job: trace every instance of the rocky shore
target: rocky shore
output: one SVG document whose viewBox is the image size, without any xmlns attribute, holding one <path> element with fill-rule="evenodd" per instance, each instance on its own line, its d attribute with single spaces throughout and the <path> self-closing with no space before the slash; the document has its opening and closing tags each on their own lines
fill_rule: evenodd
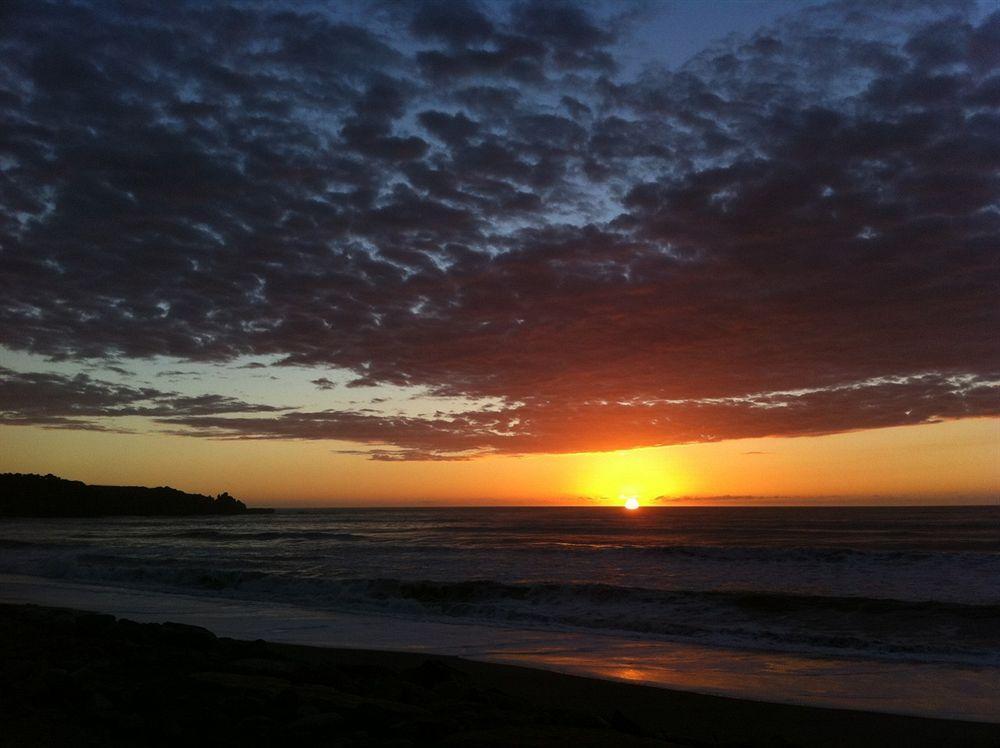
<svg viewBox="0 0 1000 748">
<path fill-rule="evenodd" d="M 142 624 L 106 615 L 28 605 L 0 605 L 0 702 L 3 714 L 0 746 L 116 746 L 206 744 L 241 746 L 269 745 L 408 746 L 733 746 L 1000 745 L 1000 726 L 758 703 L 562 675 L 543 671 L 417 654 L 323 649 L 219 638 L 206 629 L 173 623 Z"/>
</svg>

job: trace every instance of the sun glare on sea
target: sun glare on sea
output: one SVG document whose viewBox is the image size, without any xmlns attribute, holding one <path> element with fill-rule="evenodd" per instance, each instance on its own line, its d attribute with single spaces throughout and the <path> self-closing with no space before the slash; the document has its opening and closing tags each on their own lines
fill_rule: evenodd
<svg viewBox="0 0 1000 748">
<path fill-rule="evenodd" d="M 624 506 L 627 510 L 632 511 L 637 510 L 640 506 L 640 504 L 637 497 L 633 496 L 630 496 L 625 498 Z"/>
</svg>

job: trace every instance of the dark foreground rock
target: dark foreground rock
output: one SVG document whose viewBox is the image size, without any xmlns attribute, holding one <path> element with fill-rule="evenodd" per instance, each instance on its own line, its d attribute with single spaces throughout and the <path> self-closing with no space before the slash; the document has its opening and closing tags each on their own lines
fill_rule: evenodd
<svg viewBox="0 0 1000 748">
<path fill-rule="evenodd" d="M 203 628 L 177 624 L 142 624 L 105 615 L 33 606 L 0 605 L 0 746 L 332 745 L 341 746 L 585 746 L 1000 745 L 999 726 L 753 703 L 587 679 L 527 669 L 413 654 L 319 649 L 219 638 Z"/>
<path fill-rule="evenodd" d="M 0 517 L 94 517 L 124 515 L 157 516 L 222 515 L 269 512 L 274 511 L 269 509 L 248 509 L 244 503 L 225 493 L 213 498 L 206 495 L 186 493 L 169 487 L 107 486 L 89 485 L 79 481 L 66 480 L 52 475 L 6 473 L 0 475 Z"/>
</svg>

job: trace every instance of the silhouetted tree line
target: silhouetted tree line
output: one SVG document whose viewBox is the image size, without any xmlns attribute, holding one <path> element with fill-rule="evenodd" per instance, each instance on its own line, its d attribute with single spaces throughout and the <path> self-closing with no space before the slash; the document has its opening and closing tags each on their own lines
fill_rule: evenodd
<svg viewBox="0 0 1000 748">
<path fill-rule="evenodd" d="M 225 492 L 214 498 L 206 495 L 186 493 L 170 487 L 101 486 L 63 479 L 53 475 L 7 473 L 0 475 L 0 516 L 65 517 L 78 517 L 124 515 L 164 516 L 237 514 L 249 511 L 244 503 Z"/>
</svg>

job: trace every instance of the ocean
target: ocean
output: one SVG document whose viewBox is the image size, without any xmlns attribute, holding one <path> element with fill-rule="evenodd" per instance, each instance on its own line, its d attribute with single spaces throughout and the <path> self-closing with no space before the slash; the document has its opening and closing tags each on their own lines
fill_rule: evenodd
<svg viewBox="0 0 1000 748">
<path fill-rule="evenodd" d="M 162 614 L 174 605 L 196 621 L 225 613 L 235 634 L 305 643 L 422 649 L 739 696 L 981 719 L 1000 714 L 1000 507 L 810 508 L 645 507 L 637 511 L 593 508 L 513 508 L 280 510 L 272 515 L 182 518 L 12 519 L 0 521 L 0 596 L 58 604 L 71 588 L 94 608 L 128 612 L 138 595 Z"/>
</svg>

